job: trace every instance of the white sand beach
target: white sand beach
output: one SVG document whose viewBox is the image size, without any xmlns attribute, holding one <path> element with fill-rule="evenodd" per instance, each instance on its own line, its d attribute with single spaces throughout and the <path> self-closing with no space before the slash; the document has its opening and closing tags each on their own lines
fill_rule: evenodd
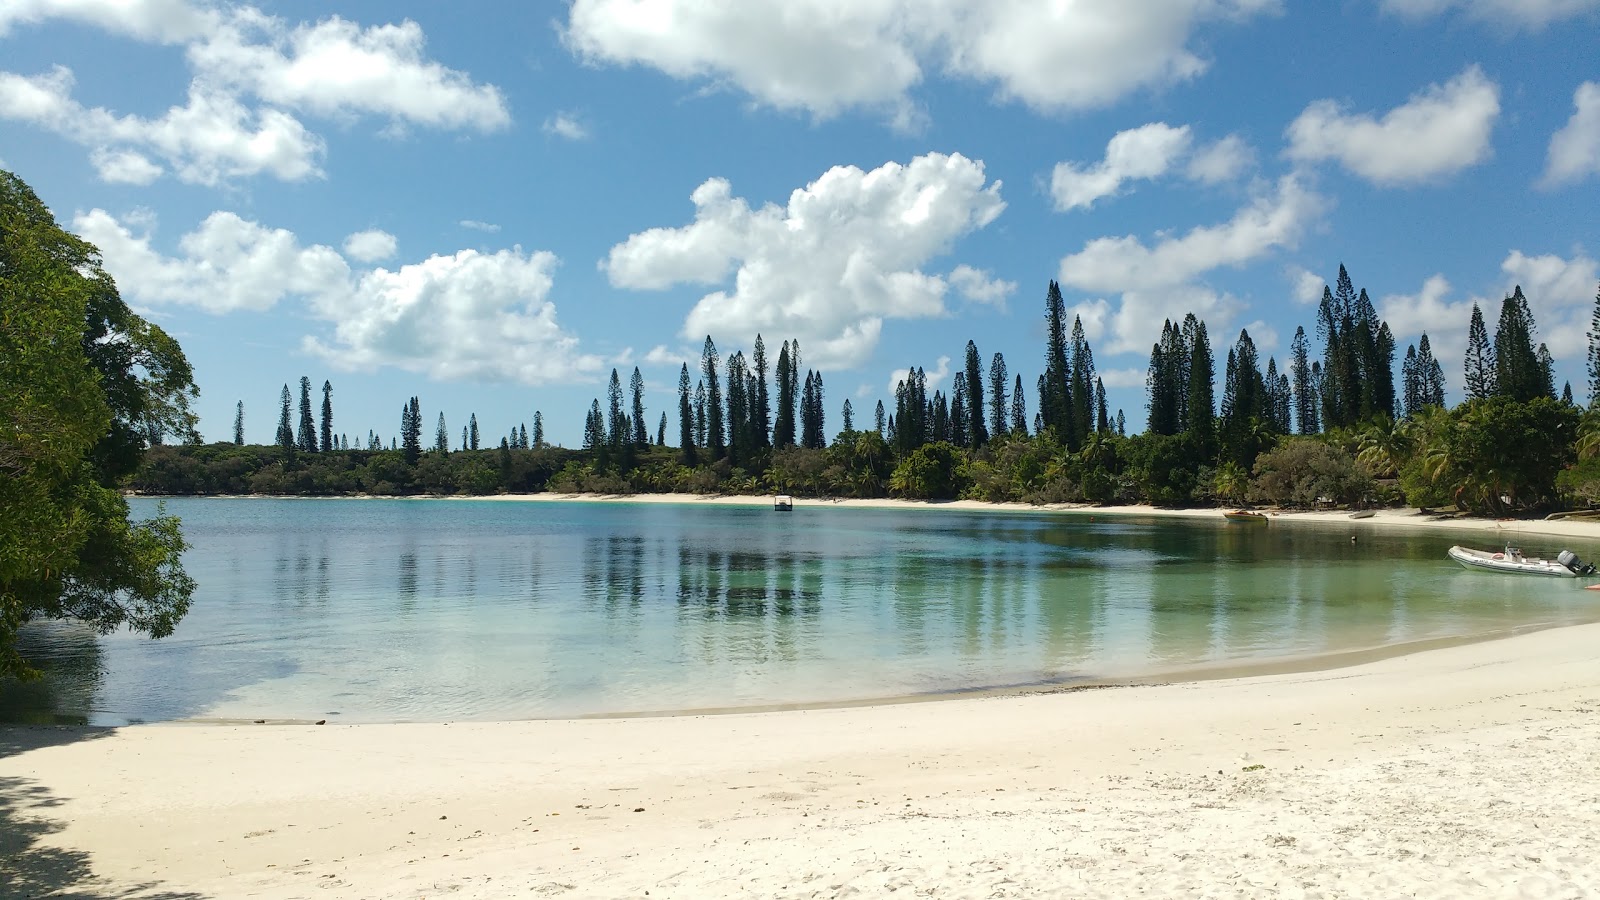
<svg viewBox="0 0 1600 900">
<path fill-rule="evenodd" d="M 145 897 L 823 897 L 1260 896 L 1579 897 L 1600 894 L 1600 625 L 1583 625 L 1409 655 L 1342 669 L 1205 682 L 867 707 L 710 716 L 428 725 L 150 725 L 108 730 L 0 727 L 0 895 Z"/>
<path fill-rule="evenodd" d="M 1274 524 L 1312 523 L 1347 526 L 1355 533 L 1368 528 L 1431 528 L 1478 533 L 1480 538 L 1488 537 L 1489 544 L 1526 535 L 1566 537 L 1600 540 L 1600 519 L 1494 519 L 1436 511 L 1424 512 L 1415 508 L 1388 508 L 1375 510 L 1370 518 L 1351 519 L 1349 510 L 1265 512 Z M 830 499 L 794 498 L 795 509 L 802 512 L 806 507 L 944 510 L 1053 514 L 1065 513 L 1085 517 L 1147 517 L 1218 520 L 1224 512 L 1220 509 L 1194 508 L 1163 508 L 1147 505 L 1097 506 L 1082 504 L 1036 505 L 965 500 L 931 502 L 885 498 L 867 499 Z M 772 507 L 773 496 L 669 494 L 608 495 L 540 493 L 483 496 L 470 499 L 488 502 L 548 502 L 659 503 Z"/>
</svg>

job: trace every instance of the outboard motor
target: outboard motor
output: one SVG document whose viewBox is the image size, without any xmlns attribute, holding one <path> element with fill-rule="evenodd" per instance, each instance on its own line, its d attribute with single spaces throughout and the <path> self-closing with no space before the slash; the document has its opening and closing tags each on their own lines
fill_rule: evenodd
<svg viewBox="0 0 1600 900">
<path fill-rule="evenodd" d="M 1557 561 L 1574 573 L 1580 575 L 1590 575 L 1596 573 L 1596 567 L 1591 564 L 1584 564 L 1576 554 L 1569 550 L 1563 550 L 1558 554 Z"/>
</svg>

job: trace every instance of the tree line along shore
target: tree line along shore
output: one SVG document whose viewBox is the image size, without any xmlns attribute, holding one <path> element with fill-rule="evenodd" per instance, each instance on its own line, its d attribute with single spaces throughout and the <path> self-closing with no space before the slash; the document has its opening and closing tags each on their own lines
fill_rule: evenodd
<svg viewBox="0 0 1600 900">
<path fill-rule="evenodd" d="M 674 437 L 665 411 L 648 430 L 642 374 L 633 369 L 630 402 L 614 369 L 605 398 L 589 405 L 580 449 L 547 444 L 542 411 L 498 439 L 484 439 L 472 413 L 457 443 L 442 411 L 427 446 L 418 396 L 402 403 L 399 434 L 387 440 L 371 429 L 355 443 L 333 429 L 332 384 L 323 382 L 320 429 L 312 414 L 311 380 L 301 378 L 298 429 L 288 384 L 282 388 L 276 444 L 245 445 L 241 401 L 231 443 L 161 445 L 159 433 L 126 486 L 137 492 L 168 495 L 480 495 L 535 492 L 747 494 L 774 492 L 841 498 L 969 499 L 995 502 L 1190 505 L 1260 503 L 1300 509 L 1316 505 L 1445 507 L 1501 516 L 1587 506 L 1600 498 L 1600 290 L 1588 350 L 1589 404 L 1580 408 L 1568 383 L 1557 392 L 1551 359 L 1520 287 L 1505 296 L 1492 334 L 1478 305 L 1471 308 L 1461 403 L 1447 406 L 1445 373 L 1425 334 L 1407 348 L 1395 378 L 1396 344 L 1388 326 L 1341 265 L 1335 285 L 1326 286 L 1313 328 L 1322 350 L 1315 359 L 1305 327 L 1297 329 L 1284 365 L 1269 356 L 1264 369 L 1249 331 L 1242 329 L 1223 361 L 1220 405 L 1211 342 L 1204 322 L 1193 315 L 1165 324 L 1149 360 L 1143 431 L 1130 435 L 1124 410 L 1111 411 L 1080 320 L 1067 325 L 1064 301 L 1054 281 L 1046 293 L 1044 367 L 1030 394 L 999 352 L 986 363 L 971 340 L 948 393 L 928 390 L 926 370 L 912 366 L 897 384 L 892 410 L 879 403 L 868 418 L 843 401 L 840 430 L 827 439 L 823 373 L 802 369 L 799 341 L 784 341 L 770 371 L 763 337 L 724 361 L 708 335 L 698 371 L 680 368 Z"/>
</svg>

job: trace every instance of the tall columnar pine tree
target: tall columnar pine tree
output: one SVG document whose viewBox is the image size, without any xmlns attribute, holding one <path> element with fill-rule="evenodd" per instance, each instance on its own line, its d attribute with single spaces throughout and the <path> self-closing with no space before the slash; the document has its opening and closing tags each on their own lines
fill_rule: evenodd
<svg viewBox="0 0 1600 900">
<path fill-rule="evenodd" d="M 628 428 L 623 408 L 623 392 L 618 371 L 613 367 L 608 384 L 607 395 L 606 442 L 614 449 L 619 448 L 625 442 L 631 441 L 631 434 Z"/>
<path fill-rule="evenodd" d="M 292 396 L 288 385 L 284 383 L 281 393 L 281 402 L 280 419 L 275 438 L 276 443 L 285 455 L 293 455 L 297 445 L 291 422 L 291 410 Z"/>
<path fill-rule="evenodd" d="M 1107 434 L 1110 426 L 1109 415 L 1109 409 L 1103 381 L 1100 377 L 1096 377 L 1094 388 L 1096 400 L 1096 409 L 1095 432 L 1101 434 Z"/>
<path fill-rule="evenodd" d="M 463 425 L 460 448 L 463 451 L 470 449 L 468 427 Z"/>
<path fill-rule="evenodd" d="M 695 443 L 698 448 L 705 448 L 707 444 L 708 425 L 707 404 L 707 397 L 704 379 L 697 379 L 694 402 L 695 430 Z"/>
<path fill-rule="evenodd" d="M 1119 437 L 1126 437 L 1126 422 L 1124 412 L 1120 407 L 1117 412 L 1116 421 L 1116 432 Z"/>
<path fill-rule="evenodd" d="M 969 429 L 967 374 L 963 371 L 958 371 L 953 375 L 952 394 L 949 406 L 951 419 L 948 425 L 948 440 L 957 447 L 972 447 L 972 439 Z"/>
<path fill-rule="evenodd" d="M 1241 330 L 1239 339 L 1229 353 L 1227 360 L 1220 433 L 1222 458 L 1248 470 L 1253 463 L 1255 454 L 1259 448 L 1255 445 L 1254 424 L 1264 421 L 1264 387 L 1255 347 L 1246 330 Z"/>
<path fill-rule="evenodd" d="M 707 388 L 707 448 L 713 460 L 722 460 L 726 455 L 725 410 L 718 369 L 721 360 L 711 336 L 707 335 L 702 352 L 702 370 Z"/>
<path fill-rule="evenodd" d="M 772 445 L 779 448 L 790 447 L 795 445 L 794 394 L 793 382 L 790 377 L 791 350 L 789 341 L 783 341 L 777 361 L 776 380 L 777 409 L 772 431 Z"/>
<path fill-rule="evenodd" d="M 472 451 L 476 451 L 480 449 L 480 435 L 479 426 L 474 412 L 469 416 L 468 433 L 468 445 Z"/>
<path fill-rule="evenodd" d="M 603 415 L 600 410 L 598 398 L 592 401 L 591 407 L 586 415 L 582 449 L 589 450 L 601 450 L 605 443 L 604 422 Z"/>
<path fill-rule="evenodd" d="M 936 390 L 931 405 L 930 422 L 931 420 L 930 433 L 936 440 L 949 442 L 951 438 L 951 427 L 950 408 L 948 402 L 941 391 Z"/>
<path fill-rule="evenodd" d="M 852 402 L 847 398 L 844 402 L 841 410 L 843 430 L 846 433 L 854 433 L 853 414 Z"/>
<path fill-rule="evenodd" d="M 1600 288 L 1597 288 L 1594 307 L 1591 316 L 1591 322 L 1588 335 L 1587 370 L 1589 382 L 1589 392 L 1588 405 L 1593 408 L 1600 404 Z"/>
<path fill-rule="evenodd" d="M 680 458 L 684 466 L 694 467 L 697 462 L 695 430 L 695 418 L 692 406 L 690 387 L 690 378 L 686 362 L 680 368 L 678 413 Z"/>
<path fill-rule="evenodd" d="M 1367 377 L 1372 384 L 1373 414 L 1393 420 L 1396 413 L 1396 395 L 1393 372 L 1396 343 L 1387 322 L 1380 322 L 1374 346 L 1372 367 Z"/>
<path fill-rule="evenodd" d="M 1401 397 L 1404 413 L 1408 417 L 1413 417 L 1424 407 L 1421 398 L 1421 377 L 1418 361 L 1418 354 L 1415 345 L 1409 345 L 1402 363 L 1402 384 Z"/>
<path fill-rule="evenodd" d="M 1074 442 L 1071 432 L 1071 417 L 1072 401 L 1069 384 L 1070 370 L 1068 351 L 1068 336 L 1063 299 L 1058 284 L 1052 279 L 1047 290 L 1046 307 L 1047 340 L 1045 373 L 1041 375 L 1038 393 L 1040 407 L 1039 414 L 1043 427 L 1055 429 L 1057 438 L 1065 445 L 1072 446 Z"/>
<path fill-rule="evenodd" d="M 1554 398 L 1553 373 L 1547 362 L 1548 351 L 1543 359 L 1534 344 L 1536 329 L 1529 307 L 1519 285 L 1512 294 L 1505 298 L 1493 342 L 1493 364 L 1494 394 L 1520 402 L 1526 402 L 1539 397 Z"/>
<path fill-rule="evenodd" d="M 768 385 L 769 368 L 762 336 L 758 333 L 755 339 L 751 361 L 753 369 L 754 385 L 751 402 L 751 418 L 758 449 L 772 448 L 770 399 Z"/>
<path fill-rule="evenodd" d="M 243 446 L 244 442 L 244 409 L 242 400 L 237 402 L 233 434 L 233 441 L 235 445 Z"/>
<path fill-rule="evenodd" d="M 630 381 L 630 388 L 632 405 L 633 441 L 636 447 L 645 448 L 650 444 L 645 419 L 643 396 L 645 387 L 641 372 L 636 365 L 633 371 Z"/>
<path fill-rule="evenodd" d="M 316 452 L 318 447 L 315 424 L 312 413 L 311 392 L 311 383 L 309 377 L 302 376 L 300 380 L 299 421 L 299 427 L 297 433 L 297 449 L 303 452 L 312 453 Z"/>
<path fill-rule="evenodd" d="M 1419 400 L 1423 406 L 1443 407 L 1445 403 L 1445 381 L 1441 365 L 1433 354 L 1428 336 L 1424 331 L 1420 337 L 1418 348 Z"/>
<path fill-rule="evenodd" d="M 727 442 L 728 458 L 734 466 L 743 466 L 750 460 L 755 451 L 754 440 L 749 428 L 748 372 L 742 351 L 736 351 L 729 357 L 727 373 Z"/>
<path fill-rule="evenodd" d="M 1566 381 L 1563 386 L 1562 397 L 1562 402 L 1567 405 L 1575 405 L 1573 393 L 1571 386 L 1570 381 Z"/>
<path fill-rule="evenodd" d="M 877 401 L 874 416 L 874 423 L 875 429 L 880 437 L 885 437 L 886 421 L 886 415 L 884 406 L 881 399 Z"/>
<path fill-rule="evenodd" d="M 656 446 L 661 447 L 665 447 L 665 437 L 667 426 L 667 413 L 662 411 L 658 426 L 656 441 Z"/>
<path fill-rule="evenodd" d="M 1481 308 L 1474 302 L 1471 315 L 1464 364 L 1464 380 L 1466 399 L 1470 400 L 1486 398 L 1496 393 L 1494 359 L 1491 354 L 1489 339 Z"/>
<path fill-rule="evenodd" d="M 1010 430 L 1009 422 L 1010 412 L 1007 400 L 1007 393 L 1010 386 L 1009 374 L 1003 355 L 997 351 L 991 359 L 988 376 L 990 412 L 989 419 L 991 436 L 997 437 L 1004 434 Z"/>
<path fill-rule="evenodd" d="M 1010 427 L 1012 432 L 1020 436 L 1026 436 L 1028 432 L 1027 406 L 1021 377 L 1019 373 L 1015 378 L 1011 396 L 1010 407 L 1011 418 Z"/>
<path fill-rule="evenodd" d="M 984 379 L 981 356 L 974 341 L 968 340 L 965 351 L 966 411 L 965 428 L 972 446 L 980 447 L 988 442 L 989 432 L 985 410 L 985 398 Z"/>
<path fill-rule="evenodd" d="M 1070 408 L 1072 412 L 1071 440 L 1067 443 L 1070 449 L 1077 449 L 1085 438 L 1094 430 L 1096 397 L 1094 391 L 1096 372 L 1092 354 L 1080 317 L 1075 316 L 1070 339 Z"/>
<path fill-rule="evenodd" d="M 542 449 L 545 445 L 544 427 L 542 417 L 542 412 L 536 410 L 534 416 L 534 423 L 531 438 L 532 446 L 536 449 Z"/>
<path fill-rule="evenodd" d="M 419 398 L 413 395 L 405 408 L 406 412 L 402 420 L 402 448 L 406 462 L 414 466 L 420 458 L 422 421 Z"/>
<path fill-rule="evenodd" d="M 333 416 L 332 395 L 331 381 L 325 380 L 322 390 L 323 397 L 321 409 L 319 449 L 323 452 L 338 449 L 334 444 L 335 437 L 332 430 Z"/>
<path fill-rule="evenodd" d="M 434 450 L 442 454 L 449 452 L 449 434 L 446 422 L 445 414 L 441 411 L 438 416 L 436 427 Z"/>
<path fill-rule="evenodd" d="M 1184 406 L 1185 433 L 1199 459 L 1208 462 L 1216 458 L 1217 449 L 1214 374 L 1214 360 L 1205 323 L 1195 317 L 1191 323 L 1192 314 L 1186 317 L 1183 333 L 1186 344 L 1182 349 L 1188 356 L 1188 364 L 1181 370 L 1186 386 Z"/>
<path fill-rule="evenodd" d="M 1309 342 L 1303 327 L 1297 327 L 1291 346 L 1292 392 L 1296 430 L 1301 435 L 1317 434 L 1320 430 L 1318 407 L 1318 398 L 1313 386 L 1311 366 L 1309 355 Z"/>
</svg>

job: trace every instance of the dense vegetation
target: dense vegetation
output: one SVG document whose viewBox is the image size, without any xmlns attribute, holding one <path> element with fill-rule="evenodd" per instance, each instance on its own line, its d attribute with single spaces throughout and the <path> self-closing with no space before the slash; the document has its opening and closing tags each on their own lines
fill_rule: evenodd
<svg viewBox="0 0 1600 900">
<path fill-rule="evenodd" d="M 0 172 L 0 474 L 0 675 L 33 674 L 14 649 L 18 628 L 34 618 L 73 618 L 106 631 L 124 625 L 157 637 L 169 634 L 188 608 L 193 587 L 178 558 L 185 546 L 177 520 L 166 516 L 134 524 L 118 487 L 139 468 L 146 446 L 168 434 L 192 439 L 195 427 L 189 404 L 195 393 L 190 368 L 175 340 L 130 311 L 103 270 L 95 247 L 63 231 L 27 185 L 8 172 Z"/>
<path fill-rule="evenodd" d="M 424 448 L 419 398 L 402 403 L 399 436 L 385 441 L 372 431 L 355 445 L 332 430 L 331 384 L 323 382 L 320 427 L 313 421 L 311 379 L 300 379 L 298 431 L 288 384 L 283 387 L 276 446 L 244 446 L 241 403 L 234 443 L 153 448 L 129 486 L 152 493 L 322 495 L 488 494 L 548 491 L 622 494 L 634 492 L 755 493 L 775 491 L 811 496 L 1183 505 L 1258 502 L 1285 506 L 1410 504 L 1500 514 L 1600 500 L 1600 413 L 1578 409 L 1567 386 L 1558 399 L 1548 349 L 1535 341 L 1536 325 L 1520 287 L 1504 299 L 1492 338 L 1478 306 L 1472 310 L 1464 372 L 1465 402 L 1445 408 L 1445 376 L 1426 334 L 1406 350 L 1395 379 L 1396 345 L 1389 328 L 1341 265 L 1335 285 L 1325 288 L 1314 327 L 1322 351 L 1316 359 L 1305 328 L 1296 330 L 1286 364 L 1261 360 L 1248 331 L 1241 331 L 1223 359 L 1220 403 L 1211 341 L 1204 322 L 1193 315 L 1164 325 L 1149 361 L 1144 431 L 1129 435 L 1124 411 L 1111 412 L 1080 320 L 1068 324 L 1060 289 L 1052 282 L 1046 293 L 1044 366 L 1033 387 L 1034 415 L 1022 380 L 997 353 L 987 362 L 970 340 L 948 394 L 928 390 L 926 371 L 913 366 L 897 386 L 892 410 L 879 403 L 868 422 L 844 401 L 841 430 L 826 439 L 824 374 L 804 368 L 798 341 L 783 341 L 772 368 L 759 334 L 748 358 L 738 350 L 725 360 L 708 335 L 698 371 L 680 368 L 674 446 L 667 445 L 668 413 L 649 434 L 639 369 L 627 382 L 613 369 L 606 394 L 587 409 L 582 449 L 555 448 L 544 441 L 542 413 L 489 446 L 472 415 L 456 446 L 441 412 L 429 447 Z M 1591 395 L 1600 388 L 1600 349 L 1590 349 Z"/>
</svg>

